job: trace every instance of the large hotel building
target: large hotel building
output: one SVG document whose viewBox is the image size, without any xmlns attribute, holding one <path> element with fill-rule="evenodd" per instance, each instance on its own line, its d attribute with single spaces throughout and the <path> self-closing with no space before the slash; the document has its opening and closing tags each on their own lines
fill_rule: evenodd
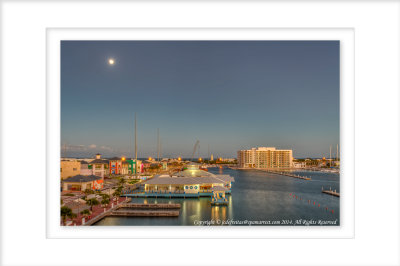
<svg viewBox="0 0 400 266">
<path fill-rule="evenodd" d="M 249 150 L 242 150 L 238 151 L 238 168 L 266 168 L 270 169 L 277 168 L 291 168 L 293 160 L 292 154 L 292 150 L 278 150 L 274 147 L 260 147 L 256 148 L 253 148 Z"/>
</svg>

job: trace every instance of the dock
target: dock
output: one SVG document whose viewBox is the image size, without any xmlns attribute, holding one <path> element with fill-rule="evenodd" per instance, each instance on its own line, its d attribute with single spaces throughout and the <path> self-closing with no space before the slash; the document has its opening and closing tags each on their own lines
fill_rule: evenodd
<svg viewBox="0 0 400 266">
<path fill-rule="evenodd" d="M 338 197 L 340 197 L 340 193 L 335 190 L 337 189 L 333 190 L 330 188 L 330 190 L 324 190 L 322 186 L 321 192 L 326 194 Z"/>
<path fill-rule="evenodd" d="M 282 172 L 278 172 L 274 171 L 266 170 L 266 172 L 274 174 L 282 175 L 287 176 L 294 178 L 305 180 L 311 180 L 311 177 L 297 175 L 289 173 Z"/>
<path fill-rule="evenodd" d="M 122 197 L 123 196 L 124 196 L 136 198 L 171 198 L 169 199 L 176 198 L 195 198 L 206 197 L 210 197 L 214 194 L 210 191 L 205 191 L 203 192 L 201 191 L 197 193 L 182 193 L 159 191 L 123 191 Z M 232 190 L 229 190 L 224 193 L 229 194 L 230 194 Z"/>
<path fill-rule="evenodd" d="M 128 203 L 124 203 L 126 204 L 119 205 L 118 208 L 118 209 L 123 208 L 144 209 L 180 209 L 182 205 L 178 204 L 146 204 Z"/>
<path fill-rule="evenodd" d="M 327 190 L 323 190 L 322 193 L 328 194 L 333 196 L 340 197 L 340 193 L 335 191 Z"/>
<path fill-rule="evenodd" d="M 118 210 L 110 213 L 109 216 L 124 216 L 124 217 L 128 216 L 145 217 L 178 217 L 179 215 L 179 211 L 163 210 Z"/>
<path fill-rule="evenodd" d="M 112 216 L 125 217 L 178 217 L 180 213 L 179 209 L 181 208 L 181 204 L 150 204 L 128 203 L 125 202 L 121 203 L 93 218 L 87 221 L 83 226 L 89 226 L 94 224 L 104 218 Z M 124 210 L 120 209 L 124 208 Z"/>
</svg>

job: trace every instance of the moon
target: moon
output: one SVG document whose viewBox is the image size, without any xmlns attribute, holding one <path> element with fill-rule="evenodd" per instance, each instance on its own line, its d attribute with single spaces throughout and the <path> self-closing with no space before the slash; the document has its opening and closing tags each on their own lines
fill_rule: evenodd
<svg viewBox="0 0 400 266">
<path fill-rule="evenodd" d="M 113 58 L 109 58 L 108 61 L 109 65 L 114 65 L 115 64 L 115 60 Z"/>
</svg>

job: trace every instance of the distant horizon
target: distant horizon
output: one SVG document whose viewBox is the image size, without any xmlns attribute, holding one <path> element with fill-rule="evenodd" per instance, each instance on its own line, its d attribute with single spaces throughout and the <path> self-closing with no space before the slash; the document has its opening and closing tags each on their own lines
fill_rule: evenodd
<svg viewBox="0 0 400 266">
<path fill-rule="evenodd" d="M 88 157 L 70 156 L 66 157 L 62 156 L 61 158 L 78 159 L 95 159 L 95 157 Z M 298 158 L 293 157 L 293 159 L 297 160 L 308 159 L 320 159 L 324 158 L 324 157 L 296 157 Z M 160 160 L 165 159 L 176 159 L 179 157 L 160 157 Z M 183 158 L 181 157 L 182 160 L 185 161 L 197 160 L 199 158 L 190 159 L 192 158 Z M 110 159 L 114 157 L 119 157 L 117 156 L 111 156 L 109 157 L 102 157 L 102 159 Z M 138 160 L 148 160 L 148 156 L 147 158 L 143 157 L 139 158 L 138 156 Z M 226 157 L 222 159 L 237 159 L 237 157 Z M 334 157 L 332 153 L 332 157 L 331 159 L 336 159 L 336 153 Z M 134 159 L 136 158 L 130 157 L 126 157 L 126 159 Z M 211 158 L 201 158 L 204 160 L 208 160 Z M 153 157 L 151 158 L 155 160 L 158 158 L 153 158 Z M 220 157 L 217 157 L 213 160 L 215 160 Z M 325 156 L 326 160 L 330 158 L 326 158 Z M 339 158 L 338 158 L 339 160 L 341 159 Z"/>
<path fill-rule="evenodd" d="M 329 147 L 332 146 L 332 154 L 336 153 L 336 145 L 340 145 L 340 41 L 61 41 L 61 154 L 73 157 L 91 157 L 98 152 L 107 157 L 134 155 L 134 113 L 137 113 L 137 136 L 138 158 L 157 157 L 157 128 L 160 132 L 162 157 L 180 157 L 191 158 L 195 143 L 200 141 L 194 157 L 205 158 L 212 154 L 216 157 L 235 158 L 238 150 L 264 146 L 293 150 L 293 157 L 329 157 Z"/>
</svg>

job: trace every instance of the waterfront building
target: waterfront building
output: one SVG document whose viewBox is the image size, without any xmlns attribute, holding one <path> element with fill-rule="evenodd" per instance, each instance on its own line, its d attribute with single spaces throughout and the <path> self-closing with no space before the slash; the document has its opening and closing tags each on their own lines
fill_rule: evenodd
<svg viewBox="0 0 400 266">
<path fill-rule="evenodd" d="M 274 147 L 260 147 L 256 148 L 253 148 L 249 150 L 242 150 L 238 151 L 238 168 L 262 168 L 266 169 L 287 168 L 291 168 L 293 160 L 292 154 L 292 150 L 278 150 Z"/>
<path fill-rule="evenodd" d="M 92 167 L 93 175 L 100 176 L 103 178 L 108 172 L 107 173 L 109 161 L 101 159 L 101 154 L 96 154 L 96 159 L 95 159 L 89 163 Z"/>
<path fill-rule="evenodd" d="M 80 162 L 76 160 L 62 160 L 60 164 L 60 173 L 61 179 L 64 179 L 72 176 L 79 175 L 80 173 L 81 166 L 81 162 Z"/>
<path fill-rule="evenodd" d="M 293 163 L 293 168 L 306 168 L 306 162 L 304 161 L 299 162 L 299 161 L 297 162 L 293 162 L 292 165 Z"/>
<path fill-rule="evenodd" d="M 97 190 L 103 188 L 103 179 L 101 176 L 91 175 L 87 176 L 81 175 L 76 175 L 62 180 L 62 190 L 65 191 L 85 191 L 86 189 Z"/>
<path fill-rule="evenodd" d="M 222 191 L 229 193 L 233 182 L 234 178 L 228 175 L 216 175 L 200 169 L 198 164 L 190 163 L 185 170 L 169 175 L 164 174 L 158 175 L 151 179 L 145 182 L 145 192 L 150 193 L 183 193 L 187 195 L 199 195 L 199 193 L 211 193 L 215 190 Z"/>
</svg>

